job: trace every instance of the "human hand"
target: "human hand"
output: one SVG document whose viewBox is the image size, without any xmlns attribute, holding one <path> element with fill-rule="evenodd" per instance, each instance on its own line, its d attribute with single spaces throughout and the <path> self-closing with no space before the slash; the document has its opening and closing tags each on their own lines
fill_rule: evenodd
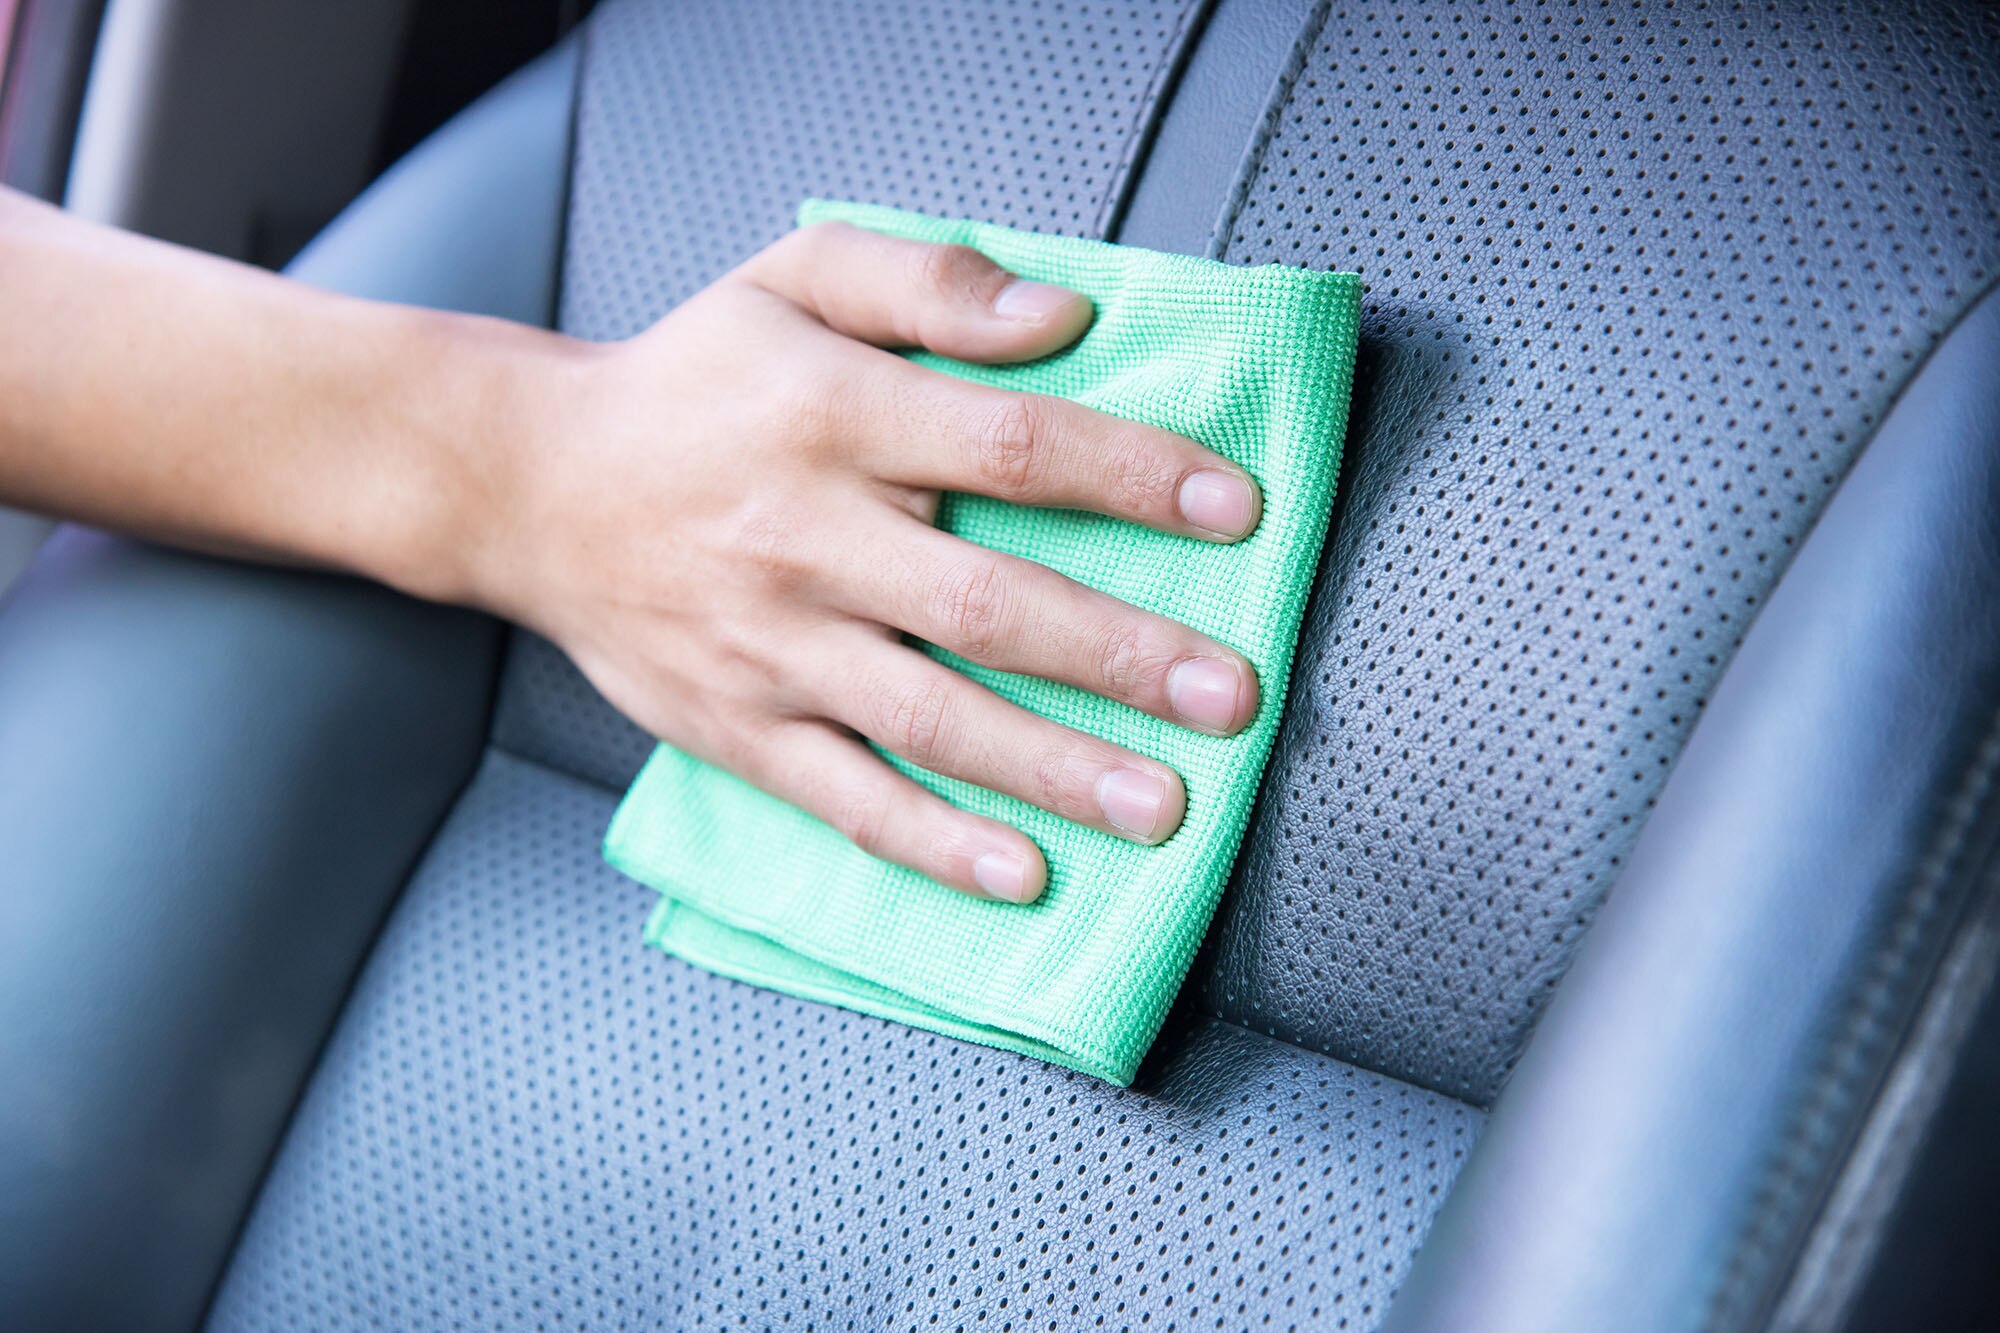
<svg viewBox="0 0 2000 1333">
<path fill-rule="evenodd" d="M 1248 661 L 1197 632 L 1089 589 L 1043 567 L 970 544 L 933 527 L 940 490 L 972 492 L 1021 503 L 1086 509 L 1207 540 L 1238 540 L 1256 526 L 1261 499 L 1243 470 L 1189 440 L 1054 399 L 968 384 L 884 350 L 920 346 L 963 361 L 1014 362 L 1049 354 L 1079 337 L 1093 314 L 1081 295 L 1015 279 L 970 248 L 921 244 L 830 222 L 790 234 L 628 342 L 569 346 L 520 446 L 502 451 L 492 541 L 471 544 L 473 597 L 559 643 L 608 699 L 652 734 L 822 818 L 865 850 L 959 889 L 1020 903 L 1039 895 L 1048 874 L 1041 853 L 1021 831 L 958 809 L 888 766 L 864 738 L 920 767 L 1013 795 L 1069 819 L 1147 844 L 1170 836 L 1186 809 L 1181 779 L 1165 765 L 1024 711 L 903 642 L 906 634 L 990 667 L 1067 682 L 1205 732 L 1230 735 L 1255 716 L 1258 684 Z"/>
</svg>

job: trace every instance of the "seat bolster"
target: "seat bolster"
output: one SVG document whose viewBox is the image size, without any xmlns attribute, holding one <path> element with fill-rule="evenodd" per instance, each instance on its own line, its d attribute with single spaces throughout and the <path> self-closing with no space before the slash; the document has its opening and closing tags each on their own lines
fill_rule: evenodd
<svg viewBox="0 0 2000 1333">
<path fill-rule="evenodd" d="M 294 259 L 287 271 L 293 277 L 352 295 L 491 316 L 547 327 L 554 321 L 569 176 L 568 167 L 581 46 L 574 36 L 519 71 L 420 144 L 375 182 Z"/>
<path fill-rule="evenodd" d="M 484 616 L 421 604 L 349 578 L 251 568 L 66 528 L 53 537 L 0 609 L 0 1307 L 10 1328 L 188 1329 L 198 1323 L 276 1145 L 380 923 L 477 762 L 490 716 L 502 632 Z M 544 322 L 553 310 L 576 55 L 568 46 L 523 71 L 422 146 L 349 209 L 296 263 L 298 275 L 333 289 Z"/>
<path fill-rule="evenodd" d="M 1713 696 L 1613 892 L 1529 1045 L 1392 1313 L 1393 1330 L 1682 1330 L 1758 1326 L 1780 1298 L 1856 1134 L 1901 1050 L 1991 862 L 2000 756 L 2000 376 L 2000 296 L 1988 295 L 1961 322 L 1912 381 L 1802 547 Z M 1694 594 L 1661 588 L 1662 606 Z"/>
</svg>

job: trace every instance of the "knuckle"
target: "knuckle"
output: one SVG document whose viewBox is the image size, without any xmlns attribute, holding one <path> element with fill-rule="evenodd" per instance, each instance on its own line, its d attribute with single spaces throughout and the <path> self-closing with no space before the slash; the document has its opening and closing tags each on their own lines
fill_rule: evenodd
<svg viewBox="0 0 2000 1333">
<path fill-rule="evenodd" d="M 774 368 L 754 394 L 743 395 L 742 417 L 764 423 L 772 431 L 824 432 L 839 420 L 833 410 L 845 405 L 853 376 L 853 366 L 824 339 L 786 339 L 784 356 L 773 361 Z"/>
<path fill-rule="evenodd" d="M 1000 270 L 979 251 L 963 245 L 928 244 L 922 246 L 914 253 L 915 281 L 919 289 L 950 299 L 963 299 L 982 302 L 989 298 Z"/>
<path fill-rule="evenodd" d="M 735 525 L 735 548 L 743 565 L 756 571 L 771 583 L 787 588 L 796 584 L 806 570 L 806 562 L 800 549 L 799 526 L 795 517 L 769 505 L 751 505 L 740 512 Z"/>
<path fill-rule="evenodd" d="M 1033 494 L 1039 475 L 1041 444 L 1045 431 L 1045 411 L 1029 396 L 1010 395 L 988 410 L 974 432 L 975 464 L 979 478 L 999 498 L 1017 498 Z"/>
<path fill-rule="evenodd" d="M 1091 796 L 1085 765 L 1078 756 L 1057 747 L 1044 750 L 1036 759 L 1029 776 L 1033 803 L 1058 813 L 1082 810 L 1089 805 Z"/>
<path fill-rule="evenodd" d="M 848 787 L 832 796 L 827 821 L 843 836 L 860 849 L 873 855 L 881 852 L 887 845 L 890 815 L 887 802 L 881 799 L 881 794 L 872 787 Z"/>
<path fill-rule="evenodd" d="M 753 780 L 769 775 L 776 766 L 767 737 L 757 728 L 746 721 L 737 721 L 733 724 L 724 723 L 716 726 L 707 743 L 710 757 L 721 767 Z"/>
<path fill-rule="evenodd" d="M 775 402 L 777 438 L 787 440 L 795 451 L 822 458 L 835 450 L 854 432 L 857 392 L 853 377 L 839 372 L 838 368 L 815 360 L 793 367 L 790 389 Z"/>
<path fill-rule="evenodd" d="M 1108 696 L 1124 700 L 1136 700 L 1148 693 L 1154 683 L 1164 675 L 1171 655 L 1151 644 L 1144 628 L 1128 619 L 1113 617 L 1100 629 L 1095 646 L 1104 691 Z"/>
<path fill-rule="evenodd" d="M 919 767 L 932 768 L 945 749 L 950 708 L 949 693 L 943 682 L 929 681 L 910 689 L 893 694 L 888 701 L 883 727 L 885 741 L 898 753 Z"/>
<path fill-rule="evenodd" d="M 1002 636 L 1006 615 L 1004 581 L 1000 564 L 994 559 L 973 558 L 950 568 L 940 580 L 935 596 L 934 620 L 953 640 L 949 646 L 963 655 L 977 660 L 990 654 Z"/>
<path fill-rule="evenodd" d="M 1146 514 L 1172 507 L 1183 469 L 1156 444 L 1131 432 L 1120 432 L 1103 454 L 1112 497 L 1124 512 Z"/>
</svg>

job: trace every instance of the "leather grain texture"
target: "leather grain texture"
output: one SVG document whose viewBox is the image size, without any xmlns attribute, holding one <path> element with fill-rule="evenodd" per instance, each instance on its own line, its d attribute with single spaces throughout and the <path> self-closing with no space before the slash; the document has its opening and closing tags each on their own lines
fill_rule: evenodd
<svg viewBox="0 0 2000 1333">
<path fill-rule="evenodd" d="M 637 932 L 652 895 L 602 864 L 597 846 L 616 797 L 648 746 L 543 645 L 517 636 L 490 756 L 389 924 L 268 1181 L 213 1313 L 215 1328 L 512 1326 L 773 1327 L 1374 1327 L 1482 1119 L 1463 1105 L 1201 1017 L 1181 1016 L 1132 1089 L 717 978 L 643 947 Z M 1080 4 L 871 7 L 611 3 L 589 28 L 563 312 L 572 329 L 600 337 L 631 331 L 780 229 L 799 196 L 821 189 L 1079 234 L 1097 228 L 1189 14 L 1180 7 Z M 1189 199 L 1209 219 L 1219 198 Z"/>
<path fill-rule="evenodd" d="M 39 1329 L 187 1330 L 198 1321 L 303 1086 L 380 924 L 477 760 L 488 723 L 500 652 L 500 627 L 472 614 L 425 606 L 353 580 L 242 567 L 68 529 L 58 532 L 0 611 L 0 1124 L 0 1326 Z M 555 273 L 574 53 L 538 62 L 458 120 L 355 204 L 292 269 L 326 287 L 532 320 L 545 318 Z"/>
<path fill-rule="evenodd" d="M 616 794 L 499 753 L 490 757 L 396 911 L 296 1121 L 214 1311 L 211 1328 L 703 1328 L 1126 1327 L 1372 1327 L 1481 1119 L 1471 1108 L 1221 1024 L 1196 1024 L 1137 1092 L 1026 1059 L 730 982 L 638 945 L 633 933 L 654 895 L 604 865 L 588 832 L 608 820 Z"/>
<path fill-rule="evenodd" d="M 1708 696 L 1799 542 L 1916 365 L 2000 270 L 2000 9 L 1981 4 L 1683 6 L 1330 5 L 1262 146 L 1225 243 L 1227 259 L 1358 270 L 1367 284 L 1346 475 L 1265 794 L 1212 937 L 1208 1012 L 1482 1104 L 1491 1101 L 1601 903 Z"/>
<path fill-rule="evenodd" d="M 1153 0 L 1142 4 L 1041 0 L 1005 5 L 841 0 L 802 6 L 763 0 L 698 0 L 686 4 L 606 3 L 589 24 L 560 322 L 567 331 L 598 340 L 633 334 L 788 230 L 801 199 L 848 199 L 1065 235 L 1103 237 L 1148 134 L 1156 98 L 1169 81 L 1200 8 L 1193 0 Z M 511 644 L 495 738 L 502 747 L 616 787 L 628 784 L 652 749 L 651 740 L 615 712 L 552 645 L 521 633 Z"/>
<path fill-rule="evenodd" d="M 1618 886 L 1533 1039 L 1438 1227 L 1394 1320 L 1402 1331 L 1761 1328 L 1978 885 L 1991 882 L 2000 822 L 2000 478 L 2000 295 L 1991 295 L 1939 347 L 1846 480 L 1756 623 L 1679 762 Z"/>
</svg>

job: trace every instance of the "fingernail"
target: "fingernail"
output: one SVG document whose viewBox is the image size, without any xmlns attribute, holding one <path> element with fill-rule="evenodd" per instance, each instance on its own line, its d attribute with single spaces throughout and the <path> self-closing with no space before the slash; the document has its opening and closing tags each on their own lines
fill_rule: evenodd
<svg viewBox="0 0 2000 1333">
<path fill-rule="evenodd" d="M 1214 469 L 1204 469 L 1190 474 L 1181 485 L 1178 495 L 1179 509 L 1190 524 L 1220 536 L 1233 539 L 1247 535 L 1257 520 L 1256 497 L 1250 482 L 1239 475 Z"/>
<path fill-rule="evenodd" d="M 1160 836 L 1166 808 L 1167 793 L 1163 782 L 1153 775 L 1129 769 L 1114 769 L 1103 773 L 1096 785 L 1096 796 L 1105 819 L 1116 828 L 1142 841 L 1152 842 Z"/>
<path fill-rule="evenodd" d="M 1005 319 L 1031 323 L 1042 323 L 1080 299 L 1077 293 L 1058 286 L 1016 278 L 1003 288 L 991 303 L 994 313 Z"/>
<path fill-rule="evenodd" d="M 1242 683 L 1239 670 L 1231 663 L 1214 658 L 1189 658 L 1176 663 L 1167 674 L 1169 700 L 1176 714 L 1183 720 L 1202 729 L 1222 733 L 1236 730 Z"/>
<path fill-rule="evenodd" d="M 1018 903 L 1027 901 L 1034 896 L 1027 863 L 1021 856 L 1005 852 L 987 852 L 976 858 L 973 868 L 975 882 L 982 891 L 991 897 Z"/>
</svg>

